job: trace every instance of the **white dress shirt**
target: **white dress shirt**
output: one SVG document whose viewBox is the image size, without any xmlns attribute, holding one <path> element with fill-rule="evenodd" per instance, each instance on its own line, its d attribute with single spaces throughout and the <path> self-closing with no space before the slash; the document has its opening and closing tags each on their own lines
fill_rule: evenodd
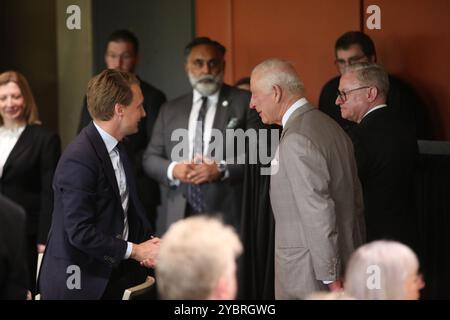
<svg viewBox="0 0 450 320">
<path fill-rule="evenodd" d="M 388 104 L 383 104 L 376 106 L 371 109 L 365 114 L 364 115 L 361 119 L 362 119 L 368 115 L 370 113 L 378 109 L 380 109 L 388 106 L 386 105 Z"/>
<path fill-rule="evenodd" d="M 125 172 L 122 161 L 120 159 L 119 151 L 117 147 L 118 142 L 119 141 L 105 131 L 94 122 L 94 125 L 98 131 L 101 137 L 104 142 L 111 160 L 117 182 L 123 209 L 124 213 L 124 227 L 122 235 L 123 240 L 127 241 L 129 232 L 128 215 L 127 215 L 129 204 L 129 192 L 127 184 Z M 132 249 L 132 243 L 127 242 L 127 250 L 124 259 L 128 259 L 130 257 Z"/>
<path fill-rule="evenodd" d="M 290 106 L 283 116 L 282 119 L 282 126 L 284 127 L 292 114 L 295 111 L 304 105 L 308 103 L 309 102 L 305 99 L 307 98 L 302 98 L 298 100 L 291 106 Z"/>
<path fill-rule="evenodd" d="M 26 126 L 25 125 L 18 128 L 10 129 L 5 128 L 4 126 L 0 126 L 0 179 L 2 176 L 4 166 L 10 154 L 17 142 L 20 136 L 24 130 Z"/>
<path fill-rule="evenodd" d="M 207 154 L 212 131 L 213 124 L 217 108 L 217 103 L 219 99 L 219 95 L 220 89 L 217 92 L 209 96 L 207 102 L 207 111 L 205 117 L 203 140 L 204 144 L 203 155 Z M 193 99 L 192 108 L 190 114 L 188 126 L 189 148 L 189 159 L 193 159 L 193 148 L 198 117 L 199 113 L 202 103 L 202 95 L 198 91 L 194 89 L 193 92 Z M 179 185 L 179 180 L 173 178 L 173 170 L 175 166 L 178 162 L 173 161 L 169 166 L 167 170 L 167 176 L 170 181 L 176 185 Z"/>
</svg>

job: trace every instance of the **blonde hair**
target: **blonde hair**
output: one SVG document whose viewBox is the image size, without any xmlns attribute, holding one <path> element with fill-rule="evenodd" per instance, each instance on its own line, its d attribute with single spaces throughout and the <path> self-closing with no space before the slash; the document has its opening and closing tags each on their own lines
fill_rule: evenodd
<svg viewBox="0 0 450 320">
<path fill-rule="evenodd" d="M 87 96 L 87 100 L 88 110 L 92 118 L 104 121 L 110 120 L 114 114 L 114 108 L 116 103 L 126 106 L 132 102 L 133 94 L 131 90 L 131 85 L 135 84 L 139 84 L 139 80 L 133 74 L 116 70 L 107 69 L 92 78 L 88 83 Z"/>
<path fill-rule="evenodd" d="M 370 300 L 394 300 L 405 299 L 405 285 L 408 275 L 412 273 L 417 273 L 419 267 L 419 263 L 416 255 L 410 248 L 400 242 L 380 240 L 369 243 L 357 249 L 352 255 L 347 266 L 344 289 L 346 293 L 357 299 Z M 379 277 L 379 287 L 371 285 L 371 277 Z"/>
<path fill-rule="evenodd" d="M 41 124 L 38 114 L 38 109 L 30 87 L 25 77 L 20 73 L 16 71 L 6 71 L 0 75 L 0 86 L 4 86 L 11 82 L 15 83 L 19 88 L 23 97 L 24 101 L 24 106 L 23 117 L 27 124 Z M 0 115 L 0 125 L 3 125 L 3 119 Z"/>
<path fill-rule="evenodd" d="M 184 219 L 172 224 L 167 233 L 163 236 L 156 266 L 156 274 L 158 289 L 163 299 L 206 299 L 210 296 L 221 277 L 227 272 L 231 259 L 236 258 L 242 251 L 242 245 L 234 229 L 230 226 L 225 226 L 219 219 L 203 216 L 197 216 Z"/>
</svg>

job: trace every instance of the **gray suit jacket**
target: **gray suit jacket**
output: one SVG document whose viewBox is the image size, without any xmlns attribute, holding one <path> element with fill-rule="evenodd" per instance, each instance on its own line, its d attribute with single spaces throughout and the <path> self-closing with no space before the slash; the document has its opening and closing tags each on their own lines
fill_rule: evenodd
<svg viewBox="0 0 450 320">
<path fill-rule="evenodd" d="M 162 235 L 172 223 L 185 217 L 186 199 L 184 195 L 186 190 L 186 185 L 182 184 L 178 186 L 171 185 L 167 177 L 167 170 L 172 160 L 171 151 L 180 147 L 180 141 L 188 143 L 187 139 L 171 138 L 173 132 L 178 129 L 183 129 L 187 132 L 193 97 L 192 92 L 169 102 L 162 106 L 157 120 L 155 124 L 151 140 L 144 155 L 143 164 L 145 170 L 149 176 L 160 182 L 161 194 L 161 204 L 156 221 L 157 235 Z M 224 138 L 224 143 L 222 151 L 223 157 L 218 153 L 212 155 L 215 160 L 227 160 L 230 176 L 223 181 L 201 184 L 205 196 L 207 213 L 223 213 L 224 221 L 238 228 L 240 220 L 243 170 L 243 164 L 237 164 L 237 152 L 233 156 L 225 153 L 226 145 L 232 142 L 225 139 L 225 129 L 244 129 L 254 127 L 258 119 L 257 113 L 249 108 L 250 96 L 248 92 L 225 85 L 223 85 L 220 92 L 217 108 L 213 124 L 213 128 L 220 130 Z M 189 155 L 185 152 L 181 157 L 187 160 Z"/>
<path fill-rule="evenodd" d="M 352 143 L 346 134 L 333 120 L 311 105 L 307 103 L 292 114 L 283 130 L 277 155 L 272 163 L 272 170 L 270 196 L 276 224 L 275 235 L 275 299 L 300 299 L 315 291 L 327 289 L 322 281 L 334 281 L 341 277 L 350 255 L 364 241 L 365 233 L 361 187 L 358 178 Z"/>
</svg>

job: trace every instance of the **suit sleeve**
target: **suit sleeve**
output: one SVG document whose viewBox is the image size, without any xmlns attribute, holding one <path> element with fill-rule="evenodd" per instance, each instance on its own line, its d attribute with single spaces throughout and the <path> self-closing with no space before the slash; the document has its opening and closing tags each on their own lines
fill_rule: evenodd
<svg viewBox="0 0 450 320">
<path fill-rule="evenodd" d="M 37 244 L 46 244 L 48 232 L 50 228 L 53 205 L 53 198 L 52 183 L 54 174 L 61 152 L 61 143 L 58 135 L 54 134 L 47 134 L 45 137 L 40 154 L 40 173 L 41 189 L 40 212 Z"/>
<path fill-rule="evenodd" d="M 101 214 L 112 214 L 108 212 L 99 212 L 96 201 L 99 196 L 97 189 L 99 170 L 98 164 L 93 162 L 89 163 L 86 159 L 86 155 L 78 153 L 73 155 L 62 163 L 59 169 L 62 172 L 57 179 L 55 186 L 61 195 L 64 218 L 64 228 L 70 243 L 79 250 L 103 262 L 105 256 L 112 257 L 114 261 L 113 265 L 117 265 L 124 258 L 127 247 L 127 242 L 105 233 L 100 230 L 96 227 L 96 222 Z M 105 190 L 105 195 L 111 194 L 111 190 Z"/>
<path fill-rule="evenodd" d="M 24 210 L 20 207 L 12 203 L 0 199 L 0 209 L 5 210 L 0 218 L 3 230 L 1 239 L 2 243 L 0 247 L 0 300 L 25 300 L 27 295 L 27 291 L 30 286 L 28 277 L 27 250 L 26 241 L 25 223 L 26 215 Z"/>
<path fill-rule="evenodd" d="M 338 249 L 338 238 L 334 202 L 329 192 L 329 186 L 330 176 L 326 160 L 309 139 L 297 134 L 292 134 L 285 137 L 285 143 L 283 148 L 280 147 L 280 161 L 288 170 L 288 187 L 292 189 L 295 196 L 295 202 L 300 221 L 304 230 L 306 239 L 312 258 L 313 267 L 317 280 L 324 281 L 336 281 L 340 273 L 340 259 Z"/>
<path fill-rule="evenodd" d="M 155 123 L 153 131 L 151 140 L 146 149 L 143 156 L 143 167 L 148 176 L 163 184 L 168 185 L 169 182 L 167 176 L 167 169 L 171 162 L 168 158 L 164 139 L 166 135 L 171 133 L 166 132 L 165 125 L 165 114 L 168 106 L 166 103 L 161 109 L 159 113 L 158 117 Z"/>
</svg>

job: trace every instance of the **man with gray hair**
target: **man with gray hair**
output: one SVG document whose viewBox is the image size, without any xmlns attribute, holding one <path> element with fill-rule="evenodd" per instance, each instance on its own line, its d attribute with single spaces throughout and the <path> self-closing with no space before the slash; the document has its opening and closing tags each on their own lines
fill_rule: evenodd
<svg viewBox="0 0 450 320">
<path fill-rule="evenodd" d="M 269 59 L 256 66 L 251 75 L 251 87 L 252 95 L 250 107 L 256 110 L 265 124 L 282 124 L 283 130 L 278 150 L 272 165 L 270 197 L 275 219 L 275 299 L 301 299 L 316 291 L 328 289 L 338 291 L 341 287 L 341 278 L 347 261 L 354 250 L 363 243 L 365 230 L 362 208 L 362 196 L 351 141 L 339 125 L 308 102 L 304 96 L 303 84 L 293 66 L 288 62 L 277 59 Z"/>
<path fill-rule="evenodd" d="M 158 258 L 158 266 L 156 270 L 157 285 L 162 298 L 175 300 L 186 299 L 202 300 L 206 299 L 225 300 L 234 299 L 237 291 L 236 276 L 236 258 L 242 253 L 242 245 L 236 233 L 231 226 L 226 226 L 219 220 L 211 217 L 201 216 L 195 216 L 177 222 L 172 225 L 164 236 Z"/>
<path fill-rule="evenodd" d="M 389 82 L 387 72 L 380 66 L 373 63 L 357 63 L 347 67 L 340 80 L 338 96 L 335 103 L 340 106 L 342 117 L 358 124 L 350 135 L 354 144 L 359 176 L 363 190 L 368 241 L 386 238 L 397 240 L 408 244 L 415 249 L 417 228 L 413 213 L 414 208 L 410 200 L 413 199 L 413 177 L 416 163 L 417 151 L 417 143 L 414 134 L 406 128 L 407 124 L 396 117 L 392 108 L 386 104 L 386 99 L 389 89 Z"/>
</svg>

